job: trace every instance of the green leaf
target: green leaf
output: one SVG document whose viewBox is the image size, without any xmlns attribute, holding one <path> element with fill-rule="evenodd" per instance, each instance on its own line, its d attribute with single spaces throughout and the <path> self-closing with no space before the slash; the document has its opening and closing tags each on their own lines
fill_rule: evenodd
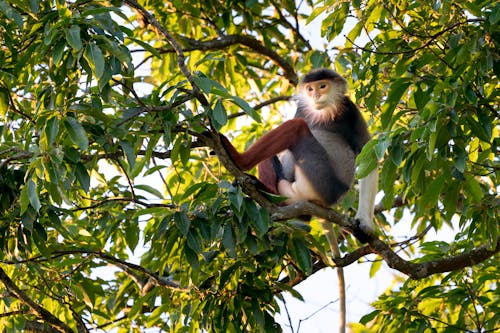
<svg viewBox="0 0 500 333">
<path fill-rule="evenodd" d="M 200 236 L 196 229 L 193 229 L 188 232 L 187 237 L 187 245 L 196 253 L 201 253 L 202 251 L 202 241 Z"/>
<path fill-rule="evenodd" d="M 187 260 L 194 272 L 198 272 L 200 269 L 200 265 L 198 257 L 198 254 L 188 247 L 184 247 L 184 253 L 186 256 L 186 258 Z"/>
<path fill-rule="evenodd" d="M 82 125 L 74 117 L 69 116 L 63 119 L 63 124 L 64 124 L 70 138 L 73 143 L 77 145 L 80 149 L 85 150 L 88 148 L 89 143 L 86 132 Z"/>
<path fill-rule="evenodd" d="M 241 98 L 237 96 L 233 96 L 232 95 L 231 100 L 240 107 L 257 122 L 261 122 L 260 116 L 246 101 Z"/>
<path fill-rule="evenodd" d="M 22 187 L 20 194 L 20 214 L 21 214 L 25 213 L 28 208 L 30 204 L 30 201 L 28 193 L 28 188 L 26 184 Z"/>
<path fill-rule="evenodd" d="M 215 84 L 219 84 L 217 82 L 211 79 L 204 76 L 198 76 L 194 77 L 195 84 L 206 94 L 212 93 L 211 92 L 212 88 Z"/>
<path fill-rule="evenodd" d="M 213 117 L 215 121 L 219 126 L 217 128 L 219 129 L 226 124 L 228 119 L 227 117 L 227 113 L 223 105 L 221 100 L 217 100 L 216 104 L 213 110 Z"/>
<path fill-rule="evenodd" d="M 386 160 L 383 164 L 380 174 L 380 182 L 381 190 L 384 190 L 384 192 L 391 192 L 393 189 L 397 175 L 397 168 L 395 164 L 390 160 Z"/>
<path fill-rule="evenodd" d="M 35 220 L 33 224 L 33 232 L 32 234 L 34 242 L 42 254 L 47 257 L 50 256 L 50 252 L 47 246 L 50 244 L 47 241 L 48 237 L 46 232 L 42 225 Z"/>
<path fill-rule="evenodd" d="M 158 58 L 162 58 L 161 54 L 158 51 L 158 50 L 149 44 L 139 39 L 132 37 L 129 36 L 128 38 L 142 47 L 153 55 Z"/>
<path fill-rule="evenodd" d="M 49 118 L 46 123 L 45 126 L 45 134 L 47 138 L 47 142 L 48 146 L 52 145 L 54 142 L 57 135 L 59 131 L 59 120 L 57 116 L 52 116 L 54 117 Z"/>
<path fill-rule="evenodd" d="M 104 72 L 105 64 L 105 59 L 103 54 L 101 50 L 98 45 L 91 43 L 86 46 L 84 54 L 83 53 L 84 57 L 87 61 L 96 77 L 99 79 L 101 78 Z"/>
<path fill-rule="evenodd" d="M 407 90 L 411 83 L 407 78 L 403 78 L 395 81 L 390 87 L 388 95 L 385 103 L 382 108 L 382 113 L 381 120 L 383 128 L 389 128 L 389 125 L 395 121 L 393 118 L 393 112 L 399 102 L 400 102 L 403 95 Z"/>
<path fill-rule="evenodd" d="M 368 324 L 369 323 L 377 317 L 381 312 L 381 310 L 375 310 L 368 314 L 363 316 L 360 320 L 360 323 L 364 325 Z"/>
<path fill-rule="evenodd" d="M 83 47 L 80 34 L 80 27 L 76 25 L 74 25 L 65 31 L 66 37 L 66 39 L 68 43 L 72 48 L 75 52 L 76 52 L 80 51 Z"/>
<path fill-rule="evenodd" d="M 140 185 L 135 185 L 135 188 L 138 189 L 145 191 L 161 199 L 163 199 L 163 195 L 160 191 L 153 187 L 149 185 L 143 184 L 138 184 Z"/>
<path fill-rule="evenodd" d="M 385 153 L 390 143 L 390 142 L 389 138 L 381 138 L 380 140 L 376 140 L 376 143 L 373 149 L 376 156 L 377 160 L 382 160 L 385 155 Z"/>
<path fill-rule="evenodd" d="M 261 238 L 267 231 L 269 227 L 269 217 L 268 212 L 264 210 L 259 208 L 253 201 L 245 201 L 245 209 L 247 213 L 250 217 L 250 221 L 256 234 L 258 238 Z"/>
<path fill-rule="evenodd" d="M 352 47 L 354 42 L 356 38 L 360 35 L 365 25 L 363 21 L 360 21 L 354 26 L 348 34 L 347 36 L 346 43 L 346 47 Z"/>
<path fill-rule="evenodd" d="M 379 271 L 382 266 L 382 260 L 375 260 L 372 264 L 370 268 L 369 274 L 370 278 L 373 278 L 378 271 Z"/>
<path fill-rule="evenodd" d="M 230 266 L 227 269 L 223 270 L 220 276 L 220 279 L 218 288 L 221 290 L 224 288 L 227 282 L 230 278 L 235 270 L 241 266 L 240 262 L 236 262 L 236 263 Z"/>
<path fill-rule="evenodd" d="M 436 178 L 428 185 L 428 186 L 425 191 L 424 195 L 422 197 L 422 203 L 427 206 L 435 206 L 442 191 L 445 181 L 446 180 L 444 176 L 440 176 Z"/>
<path fill-rule="evenodd" d="M 21 218 L 21 222 L 24 228 L 25 228 L 31 232 L 33 232 L 34 225 L 37 219 L 37 211 L 34 210 L 32 206 L 28 206 L 28 209 L 23 213 Z"/>
<path fill-rule="evenodd" d="M 82 188 L 85 192 L 88 192 L 90 188 L 90 176 L 87 169 L 86 168 L 82 163 L 77 163 L 75 166 L 75 175 Z"/>
<path fill-rule="evenodd" d="M 91 309 L 93 308 L 93 304 L 91 299 L 85 287 L 80 284 L 76 282 L 75 282 L 71 284 L 72 288 L 72 291 L 77 295 L 78 299 L 83 300 L 86 305 Z"/>
<path fill-rule="evenodd" d="M 482 199 L 484 195 L 480 185 L 479 183 L 474 177 L 470 176 L 466 176 L 466 192 L 468 192 L 472 197 L 474 202 L 479 203 Z"/>
<path fill-rule="evenodd" d="M 299 268 L 307 275 L 312 274 L 312 262 L 310 253 L 303 239 L 296 237 L 292 239 L 292 255 L 294 259 L 295 259 L 297 263 Z"/>
<path fill-rule="evenodd" d="M 228 251 L 229 255 L 234 258 L 237 256 L 236 251 L 235 239 L 233 233 L 231 226 L 227 223 L 224 227 L 223 236 L 223 244 L 224 248 Z"/>
<path fill-rule="evenodd" d="M 424 92 L 419 86 L 414 93 L 414 98 L 415 104 L 418 110 L 421 112 L 423 111 L 425 106 L 428 102 L 430 99 L 432 90 L 428 89 L 428 90 Z"/>
<path fill-rule="evenodd" d="M 41 207 L 41 205 L 38 194 L 38 189 L 34 181 L 30 178 L 26 183 L 26 189 L 28 194 L 30 205 L 34 208 L 37 213 Z"/>
<path fill-rule="evenodd" d="M 9 108 L 10 103 L 9 92 L 6 88 L 2 87 L 0 87 L 0 116 L 5 117 L 7 112 Z"/>
<path fill-rule="evenodd" d="M 228 194 L 228 195 L 231 205 L 231 206 L 235 208 L 237 212 L 241 211 L 242 206 L 243 202 L 243 196 L 240 190 L 238 189 L 239 190 L 231 191 Z"/>
<path fill-rule="evenodd" d="M 180 147 L 179 153 L 181 162 L 184 166 L 186 166 L 191 156 L 191 145 L 189 141 L 184 140 L 181 144 Z"/>
<path fill-rule="evenodd" d="M 21 14 L 7 3 L 6 1 L 0 1 L 0 11 L 4 13 L 6 17 L 10 20 L 13 20 L 17 25 L 19 29 L 22 29 L 24 24 L 23 18 Z"/>
<path fill-rule="evenodd" d="M 132 144 L 128 141 L 120 140 L 120 144 L 127 159 L 128 165 L 129 163 L 129 167 L 131 170 L 134 166 L 136 159 L 135 149 L 134 148 Z"/>
<path fill-rule="evenodd" d="M 500 20 L 500 9 L 497 2 L 497 4 L 496 8 L 489 13 L 488 18 L 489 21 L 492 27 L 496 25 L 497 25 Z"/>
<path fill-rule="evenodd" d="M 254 298 L 252 298 L 251 303 L 252 303 L 253 313 L 254 320 L 255 320 L 259 327 L 261 332 L 264 332 L 265 322 L 264 312 L 262 310 L 258 301 Z"/>
<path fill-rule="evenodd" d="M 367 176 L 372 171 L 377 167 L 378 163 L 376 154 L 376 150 L 377 140 L 371 140 L 364 146 L 361 152 L 356 159 L 356 164 L 358 165 L 357 172 L 356 170 L 358 179 L 361 179 Z"/>
<path fill-rule="evenodd" d="M 174 221 L 177 227 L 183 236 L 187 236 L 191 222 L 187 215 L 184 213 L 179 212 L 175 212 L 174 215 Z"/>
<path fill-rule="evenodd" d="M 139 241 L 140 235 L 141 234 L 137 220 L 132 219 L 130 222 L 125 225 L 125 239 L 130 250 L 133 252 L 137 246 Z"/>
</svg>

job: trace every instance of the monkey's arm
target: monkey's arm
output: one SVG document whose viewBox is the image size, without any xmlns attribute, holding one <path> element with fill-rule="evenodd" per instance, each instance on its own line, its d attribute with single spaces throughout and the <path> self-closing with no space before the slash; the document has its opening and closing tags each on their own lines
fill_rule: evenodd
<svg viewBox="0 0 500 333">
<path fill-rule="evenodd" d="M 373 223 L 374 209 L 375 197 L 377 193 L 378 189 L 378 171 L 376 167 L 372 172 L 365 177 L 359 180 L 359 199 L 358 210 L 355 219 L 363 231 L 368 234 L 373 234 L 375 230 L 374 221 Z"/>
<path fill-rule="evenodd" d="M 278 127 L 269 132 L 256 141 L 248 150 L 243 153 L 239 153 L 225 136 L 221 136 L 222 142 L 230 156 L 238 167 L 245 171 L 251 169 L 260 162 L 268 159 L 282 151 L 287 149 L 296 144 L 299 139 L 305 136 L 312 135 L 307 124 L 304 119 L 299 118 L 295 118 L 285 122 Z"/>
</svg>

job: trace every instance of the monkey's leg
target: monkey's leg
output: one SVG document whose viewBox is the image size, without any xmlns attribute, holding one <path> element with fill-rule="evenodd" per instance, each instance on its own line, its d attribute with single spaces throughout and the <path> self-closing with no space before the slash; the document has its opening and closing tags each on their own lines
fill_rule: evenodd
<svg viewBox="0 0 500 333">
<path fill-rule="evenodd" d="M 342 267 L 336 267 L 337 274 L 338 278 L 339 302 L 340 306 L 339 321 L 339 333 L 345 333 L 346 327 L 346 296 L 345 285 L 344 272 Z M 334 258 L 340 258 L 340 252 L 336 235 L 333 224 L 325 220 L 321 220 L 325 235 L 327 239 Z"/>
<path fill-rule="evenodd" d="M 368 175 L 366 177 L 359 180 L 359 193 L 358 210 L 355 219 L 362 231 L 368 234 L 373 234 L 375 230 L 373 219 L 375 198 L 378 190 L 378 172 L 377 168 Z"/>
<path fill-rule="evenodd" d="M 221 136 L 222 141 L 226 149 L 237 166 L 244 170 L 249 170 L 260 162 L 266 160 L 296 144 L 302 137 L 312 136 L 308 126 L 304 119 L 299 118 L 295 118 L 285 122 L 276 128 L 267 133 L 258 140 L 245 152 L 240 154 L 232 145 L 226 137 Z"/>
<path fill-rule="evenodd" d="M 272 157 L 271 159 L 267 159 L 263 161 L 258 164 L 258 179 L 268 188 L 271 193 L 275 194 L 279 194 L 277 187 L 277 183 L 278 179 L 275 170 L 273 166 Z"/>
</svg>

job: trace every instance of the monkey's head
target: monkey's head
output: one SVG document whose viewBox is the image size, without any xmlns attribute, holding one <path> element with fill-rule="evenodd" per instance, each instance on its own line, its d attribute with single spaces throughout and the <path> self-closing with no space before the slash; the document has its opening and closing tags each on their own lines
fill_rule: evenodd
<svg viewBox="0 0 500 333">
<path fill-rule="evenodd" d="M 304 76 L 300 84 L 300 98 L 306 103 L 309 115 L 315 120 L 320 122 L 332 120 L 340 110 L 346 94 L 346 82 L 344 78 L 334 71 L 326 68 L 320 68 L 313 70 Z"/>
</svg>

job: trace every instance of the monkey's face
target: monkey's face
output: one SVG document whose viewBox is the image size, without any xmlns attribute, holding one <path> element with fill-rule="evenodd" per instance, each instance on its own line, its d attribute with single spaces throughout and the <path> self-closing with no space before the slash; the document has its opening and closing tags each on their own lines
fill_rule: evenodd
<svg viewBox="0 0 500 333">
<path fill-rule="evenodd" d="M 326 80 L 321 80 L 305 83 L 302 87 L 303 94 L 307 97 L 309 104 L 315 109 L 319 110 L 323 109 L 327 107 L 336 107 L 338 103 L 342 101 L 345 94 L 345 85 L 342 80 L 342 82 L 337 82 L 333 80 L 328 80 L 324 79 Z"/>
<path fill-rule="evenodd" d="M 328 104 L 328 98 L 331 88 L 332 83 L 328 80 L 320 80 L 316 81 L 307 83 L 303 85 L 303 90 L 308 97 L 310 103 L 316 107 L 316 108 L 320 109 L 324 107 Z"/>
</svg>

